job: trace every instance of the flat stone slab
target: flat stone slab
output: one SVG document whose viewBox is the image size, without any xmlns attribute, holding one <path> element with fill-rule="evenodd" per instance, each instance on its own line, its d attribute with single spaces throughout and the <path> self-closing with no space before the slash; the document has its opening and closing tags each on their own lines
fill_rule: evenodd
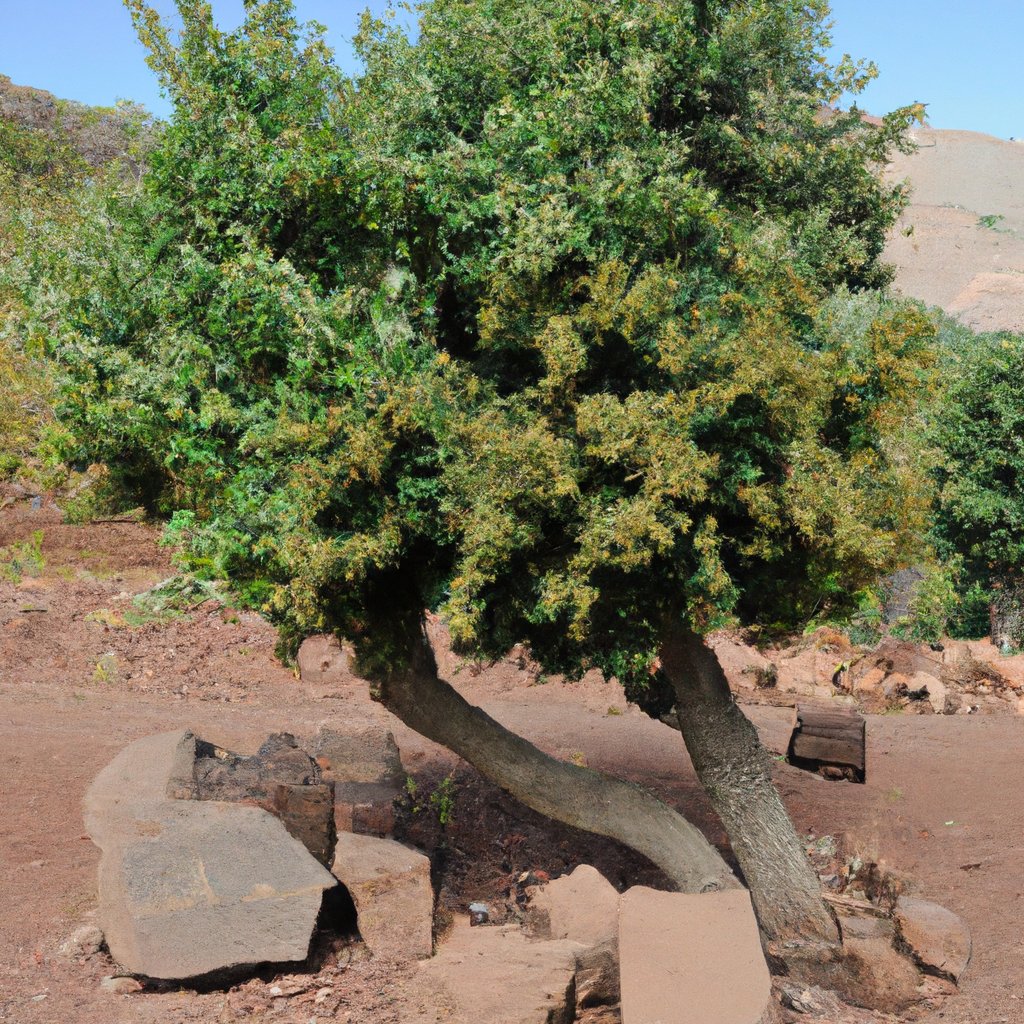
<svg viewBox="0 0 1024 1024">
<path fill-rule="evenodd" d="M 339 832 L 332 872 L 349 891 L 357 911 L 359 932 L 368 948 L 377 955 L 405 959 L 428 957 L 432 954 L 433 896 L 429 859 L 421 853 L 394 841 L 366 835 Z"/>
<path fill-rule="evenodd" d="M 897 902 L 894 916 L 901 938 L 919 963 L 925 968 L 947 976 L 957 983 L 968 965 L 972 950 L 971 934 L 965 922 L 953 912 L 935 903 L 902 895 Z"/>
<path fill-rule="evenodd" d="M 517 925 L 471 927 L 467 918 L 458 919 L 435 957 L 421 964 L 415 976 L 416 990 L 422 993 L 424 1005 L 419 1015 L 408 1018 L 403 1024 L 433 1024 L 441 1020 L 454 1024 L 550 1024 L 575 1019 L 574 984 L 577 958 L 585 947 L 569 940 L 540 941 L 528 939 Z"/>
<path fill-rule="evenodd" d="M 277 818 L 257 807 L 233 803 L 173 799 L 191 777 L 197 739 L 185 730 L 142 739 L 128 746 L 94 781 L 84 800 L 86 826 L 102 853 L 99 875 L 100 923 L 112 956 L 131 973 L 176 981 L 238 966 L 305 960 L 325 890 L 337 883 Z"/>
<path fill-rule="evenodd" d="M 697 895 L 659 892 L 645 887 L 633 887 L 621 897 L 619 919 L 620 974 L 623 1024 L 760 1024 L 767 1017 L 771 992 L 769 972 L 762 951 L 756 921 L 747 891 L 737 890 Z"/>
</svg>

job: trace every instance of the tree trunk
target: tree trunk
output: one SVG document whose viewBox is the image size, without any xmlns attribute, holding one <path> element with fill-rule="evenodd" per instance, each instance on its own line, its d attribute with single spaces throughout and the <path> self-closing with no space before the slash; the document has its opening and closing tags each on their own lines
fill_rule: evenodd
<svg viewBox="0 0 1024 1024">
<path fill-rule="evenodd" d="M 467 701 L 438 675 L 433 652 L 424 633 L 420 630 L 409 670 L 392 673 L 381 682 L 379 697 L 383 705 L 410 728 L 456 753 L 487 778 L 533 810 L 573 827 L 614 839 L 642 854 L 660 868 L 681 892 L 703 892 L 739 887 L 739 883 L 719 854 L 693 825 L 647 791 L 635 785 L 550 757 Z"/>
<path fill-rule="evenodd" d="M 993 644 L 1001 650 L 1017 650 L 1024 647 L 1024 580 L 1009 578 L 1001 581 L 994 589 L 994 596 L 990 609 L 990 633 Z"/>
<path fill-rule="evenodd" d="M 770 760 L 753 727 L 735 703 L 717 658 L 698 635 L 681 627 L 666 637 L 661 655 L 662 669 L 675 690 L 681 731 L 698 776 L 724 826 L 747 883 L 762 931 L 770 944 L 838 942 L 837 925 L 822 899 L 820 884 L 771 778 Z"/>
</svg>

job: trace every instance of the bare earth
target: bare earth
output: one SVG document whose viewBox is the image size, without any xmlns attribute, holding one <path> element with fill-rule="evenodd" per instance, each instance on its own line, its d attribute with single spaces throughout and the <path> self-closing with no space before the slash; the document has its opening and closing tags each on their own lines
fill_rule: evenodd
<svg viewBox="0 0 1024 1024">
<path fill-rule="evenodd" d="M 919 149 L 913 155 L 897 157 L 889 173 L 897 180 L 908 180 L 912 187 L 911 205 L 900 220 L 885 257 L 899 268 L 895 284 L 906 294 L 954 314 L 976 329 L 1024 331 L 1024 145 L 977 133 L 923 128 L 914 133 Z"/>
<path fill-rule="evenodd" d="M 0 838 L 0 1020 L 28 1024 L 266 1020 L 307 1023 L 330 1019 L 378 1024 L 406 1020 L 421 1001 L 410 968 L 371 960 L 354 947 L 333 952 L 292 998 L 274 998 L 274 977 L 258 978 L 228 992 L 157 991 L 125 996 L 102 992 L 98 980 L 114 968 L 104 957 L 79 963 L 58 954 L 60 943 L 95 910 L 97 851 L 82 830 L 80 799 L 93 776 L 131 739 L 186 724 L 224 746 L 250 751 L 271 731 L 311 732 L 321 721 L 385 716 L 356 681 L 335 697 L 319 699 L 273 656 L 273 631 L 258 618 L 207 605 L 175 622 L 128 627 L 116 615 L 133 596 L 170 573 L 152 529 L 132 524 L 62 525 L 56 509 L 16 499 L 0 511 L 0 547 L 22 542 L 42 529 L 45 565 L 36 575 L 0 585 L 0 738 L 4 767 L 0 780 L 4 825 Z M 947 1024 L 991 1024 L 1024 1020 L 1024 937 L 1020 929 L 1024 886 L 1019 869 L 1024 843 L 1024 719 L 1012 714 L 965 716 L 876 716 L 869 718 L 869 784 L 830 783 L 778 763 L 778 783 L 801 831 L 844 835 L 849 847 L 881 861 L 916 891 L 961 913 L 974 932 L 975 952 L 960 993 L 930 1020 Z M 724 839 L 697 786 L 677 732 L 626 707 L 619 689 L 590 680 L 574 688 L 555 681 L 540 684 L 511 661 L 476 675 L 463 671 L 455 679 L 469 698 L 552 753 L 643 782 L 680 807 L 720 846 Z M 607 844 L 546 825 L 462 769 L 456 811 L 465 826 L 455 837 L 455 856 L 465 860 L 445 897 L 452 913 L 477 896 L 493 900 L 520 869 L 560 873 L 580 861 L 595 861 L 617 886 L 653 881 L 650 869 Z M 391 721 L 408 772 L 434 779 L 455 766 L 452 757 Z M 788 738 L 787 708 L 748 708 L 768 744 L 778 751 Z M 477 822 L 489 848 L 472 846 Z"/>
</svg>

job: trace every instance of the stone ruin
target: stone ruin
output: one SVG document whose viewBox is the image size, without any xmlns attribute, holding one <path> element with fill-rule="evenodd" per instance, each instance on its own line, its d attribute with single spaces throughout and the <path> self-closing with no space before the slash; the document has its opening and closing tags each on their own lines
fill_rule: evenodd
<svg viewBox="0 0 1024 1024">
<path fill-rule="evenodd" d="M 260 966 L 304 963 L 325 901 L 346 892 L 357 914 L 359 935 L 372 955 L 410 962 L 419 1005 L 406 1024 L 435 1024 L 441 1013 L 454 1024 L 568 1024 L 572 1021 L 683 1024 L 765 1024 L 781 1020 L 845 1020 L 835 993 L 770 976 L 749 896 L 742 890 L 691 896 L 635 887 L 621 894 L 594 868 L 586 865 L 545 884 L 523 882 L 526 907 L 522 921 L 477 927 L 487 912 L 459 916 L 434 951 L 430 862 L 422 852 L 393 841 L 394 805 L 405 779 L 395 738 L 379 725 L 351 733 L 325 728 L 304 745 L 288 734 L 271 735 L 254 756 L 241 756 L 181 730 L 131 743 L 95 780 L 85 799 L 86 827 L 101 850 L 99 929 L 81 929 L 80 954 L 94 953 L 103 941 L 124 972 L 145 979 L 208 982 Z M 850 898 L 838 907 L 846 952 L 859 966 L 857 987 L 841 994 L 854 1006 L 883 998 L 894 1013 L 916 1004 L 929 992 L 949 994 L 968 964 L 971 935 L 959 918 L 935 904 L 901 895 L 892 908 Z M 138 992 L 143 986 L 132 977 L 113 977 L 111 993 Z"/>
<path fill-rule="evenodd" d="M 305 961 L 326 894 L 344 886 L 355 907 L 362 938 L 372 951 L 405 958 L 431 955 L 433 900 L 428 857 L 386 838 L 393 826 L 393 802 L 399 792 L 400 762 L 392 736 L 380 729 L 349 736 L 323 729 L 310 745 L 317 756 L 310 756 L 288 733 L 271 736 L 253 757 L 243 757 L 206 742 L 187 730 L 157 735 L 131 743 L 97 778 L 85 796 L 86 827 L 102 853 L 99 872 L 100 922 L 111 955 L 130 973 L 155 979 L 184 980 L 266 963 L 282 964 Z M 354 751 L 362 751 L 354 781 L 344 769 Z M 353 826 L 370 834 L 353 834 Z"/>
</svg>

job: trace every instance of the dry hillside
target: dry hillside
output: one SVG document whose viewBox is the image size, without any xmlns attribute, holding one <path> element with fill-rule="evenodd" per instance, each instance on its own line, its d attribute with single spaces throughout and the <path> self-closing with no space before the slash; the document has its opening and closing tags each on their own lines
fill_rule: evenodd
<svg viewBox="0 0 1024 1024">
<path fill-rule="evenodd" d="M 942 308 L 980 330 L 1009 330 L 1024 332 L 1024 145 L 973 132 L 923 128 L 914 133 L 919 149 L 911 156 L 898 156 L 889 172 L 897 178 L 908 178 L 913 188 L 911 205 L 900 220 L 886 255 L 899 268 L 895 284 L 905 293 Z"/>
</svg>

